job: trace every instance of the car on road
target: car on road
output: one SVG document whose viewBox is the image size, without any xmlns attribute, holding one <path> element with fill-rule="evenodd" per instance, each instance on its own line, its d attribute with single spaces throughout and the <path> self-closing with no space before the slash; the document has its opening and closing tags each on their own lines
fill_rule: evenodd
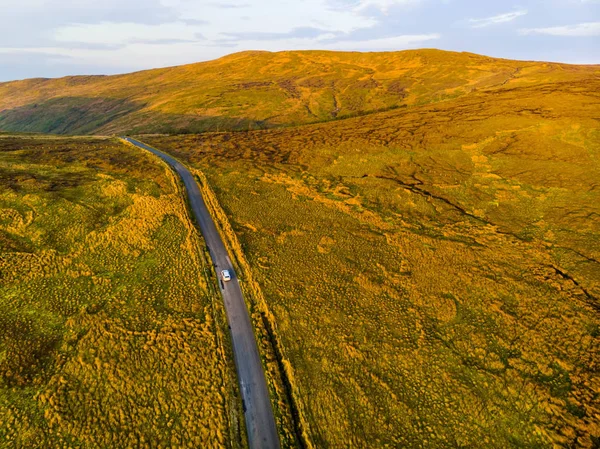
<svg viewBox="0 0 600 449">
<path fill-rule="evenodd" d="M 221 273 L 221 277 L 224 282 L 230 281 L 231 279 L 231 275 L 229 271 L 230 270 L 222 270 Z"/>
</svg>

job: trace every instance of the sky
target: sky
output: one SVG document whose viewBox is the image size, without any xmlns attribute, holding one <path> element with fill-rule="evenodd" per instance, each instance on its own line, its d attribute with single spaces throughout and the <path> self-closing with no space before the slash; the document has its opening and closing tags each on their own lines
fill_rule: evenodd
<svg viewBox="0 0 600 449">
<path fill-rule="evenodd" d="M 416 48 L 435 48 L 457 51 L 467 51 L 502 58 L 553 61 L 582 64 L 600 64 L 600 0 L 279 0 L 0 0 L 0 81 L 38 77 L 56 77 L 79 74 L 111 74 L 204 61 L 243 50 L 266 50 L 271 51 L 313 49 L 356 51 L 392 51 Z"/>
</svg>

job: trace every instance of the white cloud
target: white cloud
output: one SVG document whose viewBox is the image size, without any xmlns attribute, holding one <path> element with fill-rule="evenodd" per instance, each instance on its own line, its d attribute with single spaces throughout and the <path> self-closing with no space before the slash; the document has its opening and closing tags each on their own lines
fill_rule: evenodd
<svg viewBox="0 0 600 449">
<path fill-rule="evenodd" d="M 346 7 L 342 8 L 340 3 L 335 3 L 329 0 L 240 0 L 244 2 L 228 3 L 215 1 L 181 0 L 160 0 L 163 7 L 175 8 L 178 12 L 178 19 L 170 22 L 153 24 L 143 23 L 134 23 L 135 19 L 108 22 L 104 21 L 97 23 L 72 23 L 56 28 L 53 33 L 54 41 L 60 45 L 68 43 L 109 44 L 123 44 L 137 42 L 180 40 L 198 41 L 198 35 L 214 43 L 226 41 L 230 45 L 242 39 L 246 41 L 254 35 L 267 33 L 272 36 L 289 34 L 293 35 L 296 30 L 309 29 L 319 30 L 323 40 L 333 35 L 346 35 L 355 31 L 373 28 L 379 21 L 360 10 Z M 401 3 L 408 0 L 360 0 L 363 5 L 371 2 L 383 8 L 390 4 Z"/>
<path fill-rule="evenodd" d="M 336 38 L 337 36 L 336 34 L 332 33 L 324 33 L 326 34 L 321 34 L 316 37 L 316 38 L 318 41 L 331 40 Z"/>
<path fill-rule="evenodd" d="M 371 27 L 377 24 L 377 21 L 356 11 L 341 7 L 327 0 L 241 0 L 237 1 L 233 0 L 229 3 L 214 1 L 182 0 L 162 0 L 163 4 L 175 6 L 181 20 L 201 20 L 206 22 L 200 31 L 210 39 L 218 38 L 227 33 L 255 33 L 259 32 L 280 33 L 286 33 L 298 28 L 314 28 L 329 32 L 349 33 L 358 29 Z"/>
<path fill-rule="evenodd" d="M 373 7 L 385 11 L 392 6 L 417 2 L 422 0 L 357 0 L 348 8 L 348 2 L 343 4 L 336 0 L 233 0 L 229 3 L 206 0 L 160 0 L 162 7 L 175 8 L 178 12 L 178 21 L 156 24 L 129 23 L 125 22 L 73 23 L 54 29 L 52 49 L 48 49 L 49 53 L 72 57 L 83 64 L 98 64 L 118 66 L 123 60 L 130 64 L 139 62 L 141 66 L 155 65 L 164 66 L 206 59 L 237 51 L 249 49 L 277 50 L 292 49 L 400 49 L 416 45 L 416 43 L 439 38 L 439 35 L 425 34 L 406 35 L 390 38 L 365 40 L 357 42 L 344 38 L 356 30 L 374 29 L 378 21 L 367 13 L 366 9 Z M 318 32 L 313 37 L 302 37 L 295 31 L 310 28 Z M 82 45 L 118 46 L 121 48 L 78 48 Z M 276 37 L 264 39 L 264 33 Z"/>
<path fill-rule="evenodd" d="M 151 25 L 134 23 L 108 23 L 104 22 L 96 24 L 73 24 L 58 29 L 55 33 L 54 37 L 56 41 L 64 43 L 75 42 L 90 44 L 124 44 L 143 41 L 148 42 L 166 40 L 187 40 L 196 41 L 200 32 L 201 27 L 178 22 Z"/>
<path fill-rule="evenodd" d="M 529 28 L 520 30 L 520 34 L 527 35 L 536 34 L 557 36 L 578 37 L 587 37 L 600 36 L 600 22 L 588 22 L 572 25 L 541 28 Z"/>
<path fill-rule="evenodd" d="M 389 12 L 389 9 L 395 6 L 414 4 L 418 3 L 422 0 L 358 0 L 358 1 L 354 9 L 357 11 L 361 11 L 370 8 L 375 8 L 385 13 Z"/>
<path fill-rule="evenodd" d="M 511 12 L 497 15 L 485 18 L 473 19 L 469 19 L 469 22 L 473 25 L 470 25 L 474 28 L 481 28 L 489 26 L 496 24 L 509 22 L 527 14 L 529 12 L 526 10 L 518 10 Z"/>
<path fill-rule="evenodd" d="M 440 34 L 423 34 L 421 35 L 402 35 L 394 37 L 375 39 L 360 41 L 340 41 L 325 46 L 326 49 L 333 50 L 360 51 L 389 51 L 400 50 L 420 45 L 422 43 L 427 41 L 440 39 Z"/>
</svg>

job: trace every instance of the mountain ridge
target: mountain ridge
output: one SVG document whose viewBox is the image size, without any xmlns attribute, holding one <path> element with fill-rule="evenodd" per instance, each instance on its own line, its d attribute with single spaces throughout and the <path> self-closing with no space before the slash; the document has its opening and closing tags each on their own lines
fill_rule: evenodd
<svg viewBox="0 0 600 449">
<path fill-rule="evenodd" d="M 500 89 L 514 86 L 577 80 L 598 76 L 600 67 L 501 59 L 464 52 L 460 53 L 430 49 L 394 52 L 342 52 L 315 50 L 274 52 L 250 51 L 231 54 L 215 60 L 117 75 L 89 75 L 47 79 L 39 78 L 0 83 L 0 130 L 18 132 L 40 132 L 66 134 L 187 133 L 209 131 L 257 129 L 319 122 L 391 109 L 431 103 L 463 96 L 475 91 Z"/>
</svg>

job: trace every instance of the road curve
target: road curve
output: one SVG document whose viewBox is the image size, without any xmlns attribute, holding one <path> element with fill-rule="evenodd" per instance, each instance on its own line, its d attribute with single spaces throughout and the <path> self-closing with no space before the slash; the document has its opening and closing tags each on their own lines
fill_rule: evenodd
<svg viewBox="0 0 600 449">
<path fill-rule="evenodd" d="M 221 281 L 219 283 L 224 302 L 229 324 L 238 379 L 243 401 L 249 445 L 251 449 L 280 449 L 280 444 L 265 377 L 247 307 L 244 301 L 237 277 L 226 249 L 203 199 L 197 183 L 188 169 L 174 158 L 135 139 L 124 137 L 123 139 L 136 146 L 151 152 L 164 160 L 177 172 L 184 182 L 191 207 L 207 245 L 217 274 L 226 268 L 231 274 L 231 281 L 225 283 Z"/>
</svg>

